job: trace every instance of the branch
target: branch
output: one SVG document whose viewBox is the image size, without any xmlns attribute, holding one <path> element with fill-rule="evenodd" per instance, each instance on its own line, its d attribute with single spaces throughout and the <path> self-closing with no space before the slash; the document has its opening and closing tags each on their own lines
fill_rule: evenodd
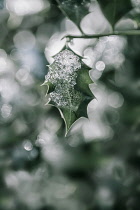
<svg viewBox="0 0 140 210">
<path fill-rule="evenodd" d="M 71 40 L 71 39 L 78 38 L 89 39 L 98 38 L 102 37 L 115 35 L 120 36 L 135 36 L 140 35 L 140 30 L 132 30 L 128 31 L 115 31 L 111 33 L 98 34 L 88 35 L 84 34 L 86 35 L 67 35 L 62 38 L 62 39 L 67 38 Z"/>
</svg>

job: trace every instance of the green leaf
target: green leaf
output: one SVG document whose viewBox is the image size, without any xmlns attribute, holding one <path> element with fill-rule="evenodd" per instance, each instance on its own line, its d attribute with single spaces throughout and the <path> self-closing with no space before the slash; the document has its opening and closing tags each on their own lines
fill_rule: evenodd
<svg viewBox="0 0 140 210">
<path fill-rule="evenodd" d="M 46 81 L 40 86 L 47 86 L 47 89 L 46 94 L 50 93 L 50 92 L 54 91 L 55 86 L 51 83 L 50 82 L 46 82 Z"/>
<path fill-rule="evenodd" d="M 76 114 L 77 118 L 84 117 L 88 118 L 86 117 L 88 117 L 87 112 L 87 107 L 90 102 L 93 98 L 93 94 L 92 97 L 85 96 L 83 99 L 83 100 L 79 106 L 77 111 Z"/>
<path fill-rule="evenodd" d="M 57 0 L 60 10 L 62 11 L 65 16 L 66 16 L 77 25 L 80 30 L 81 30 L 80 27 L 80 23 L 84 16 L 85 17 L 89 12 L 90 0 L 77 0 L 79 1 L 71 0 Z"/>
<path fill-rule="evenodd" d="M 77 119 L 76 116 L 75 112 L 70 109 L 61 109 L 60 112 L 63 119 L 65 123 L 66 127 L 66 134 L 67 134 L 71 126 L 76 120 Z"/>
<path fill-rule="evenodd" d="M 83 63 L 80 71 L 78 75 L 76 80 L 76 84 L 75 88 L 80 91 L 84 93 L 85 95 L 89 96 L 93 96 L 93 95 L 89 87 L 89 84 L 93 83 L 93 82 L 90 77 L 89 74 L 89 70 L 92 70 L 84 64 Z"/>
<path fill-rule="evenodd" d="M 85 64 L 83 62 L 81 58 L 81 57 L 74 53 L 71 49 L 67 49 L 63 48 L 64 49 L 54 56 L 54 61 L 49 67 L 49 71 L 47 75 L 46 74 L 46 79 L 43 85 L 47 85 L 47 91 L 49 98 L 48 104 L 52 105 L 58 108 L 65 123 L 66 127 L 66 134 L 67 134 L 72 125 L 75 121 L 81 117 L 87 117 L 87 107 L 89 103 L 94 97 L 89 87 L 89 84 L 93 83 L 89 75 L 90 68 Z"/>
<path fill-rule="evenodd" d="M 98 0 L 98 1 L 103 13 L 114 29 L 114 27 L 115 23 L 127 13 L 132 9 L 132 5 L 130 0 Z"/>
</svg>

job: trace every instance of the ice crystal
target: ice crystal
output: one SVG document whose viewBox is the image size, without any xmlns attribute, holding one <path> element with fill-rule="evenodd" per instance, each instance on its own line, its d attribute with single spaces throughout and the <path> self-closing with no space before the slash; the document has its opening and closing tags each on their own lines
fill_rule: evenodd
<svg viewBox="0 0 140 210">
<path fill-rule="evenodd" d="M 66 83 L 62 83 L 61 85 L 56 86 L 55 90 L 51 93 L 50 94 L 50 98 L 58 107 L 72 109 L 70 110 L 76 111 L 78 107 L 76 106 L 81 102 L 82 96 L 82 94 L 78 91 L 77 91 L 72 87 Z"/>
<path fill-rule="evenodd" d="M 67 49 L 66 49 L 54 56 L 54 61 L 49 67 L 49 71 L 45 78 L 46 82 L 49 82 L 56 86 L 55 87 L 54 91 L 50 94 L 50 100 L 56 105 L 61 108 L 68 108 L 73 110 L 74 111 L 78 108 L 77 104 L 81 104 L 80 103 L 82 99 L 82 94 L 78 91 L 75 90 L 74 87 L 76 84 L 77 72 L 81 67 L 81 65 L 80 58 L 71 51 Z"/>
<path fill-rule="evenodd" d="M 56 55 L 55 57 L 54 55 L 55 62 L 59 64 L 57 65 L 63 66 L 61 67 L 66 67 L 66 69 L 64 70 L 73 71 L 78 69 L 82 66 L 81 65 L 79 61 L 79 57 L 76 55 L 71 51 L 66 49 L 67 50 L 64 50 Z"/>
</svg>

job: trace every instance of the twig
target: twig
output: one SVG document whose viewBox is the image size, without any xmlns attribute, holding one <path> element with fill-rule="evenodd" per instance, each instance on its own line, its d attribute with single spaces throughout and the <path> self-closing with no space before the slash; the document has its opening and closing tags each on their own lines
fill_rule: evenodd
<svg viewBox="0 0 140 210">
<path fill-rule="evenodd" d="M 77 38 L 90 39 L 103 37 L 107 36 L 111 36 L 115 35 L 120 36 L 135 36 L 140 35 L 140 30 L 129 30 L 131 31 L 127 30 L 129 31 L 115 31 L 111 33 L 98 34 L 88 35 L 84 34 L 86 35 L 67 35 L 62 38 L 62 39 L 67 38 L 71 39 L 69 40 Z"/>
</svg>

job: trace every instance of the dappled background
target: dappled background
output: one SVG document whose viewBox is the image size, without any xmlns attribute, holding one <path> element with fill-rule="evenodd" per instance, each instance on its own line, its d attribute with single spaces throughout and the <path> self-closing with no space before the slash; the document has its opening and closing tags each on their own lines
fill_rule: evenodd
<svg viewBox="0 0 140 210">
<path fill-rule="evenodd" d="M 41 86 L 48 71 L 47 65 L 53 61 L 52 56 L 60 51 L 65 44 L 66 40 L 61 38 L 67 34 L 80 35 L 82 31 L 88 34 L 111 32 L 111 27 L 96 1 L 80 1 L 84 4 L 88 2 L 88 12 L 83 13 L 82 22 L 78 27 L 59 10 L 57 0 L 0 0 L 0 210 L 106 210 L 139 210 L 140 199 L 140 36 L 122 37 L 117 36 L 103 37 L 99 39 L 74 39 L 69 44 L 70 48 L 80 55 L 84 56 L 83 61 L 92 68 L 90 75 L 94 83 L 90 87 L 96 98 L 88 105 L 88 113 L 89 119 L 80 119 L 72 128 L 67 137 L 64 137 L 65 131 L 65 126 L 58 110 L 53 107 L 45 106 L 46 100 L 45 96 L 46 88 Z M 131 12 L 115 24 L 117 30 L 140 29 L 140 0 L 131 0 Z"/>
</svg>

